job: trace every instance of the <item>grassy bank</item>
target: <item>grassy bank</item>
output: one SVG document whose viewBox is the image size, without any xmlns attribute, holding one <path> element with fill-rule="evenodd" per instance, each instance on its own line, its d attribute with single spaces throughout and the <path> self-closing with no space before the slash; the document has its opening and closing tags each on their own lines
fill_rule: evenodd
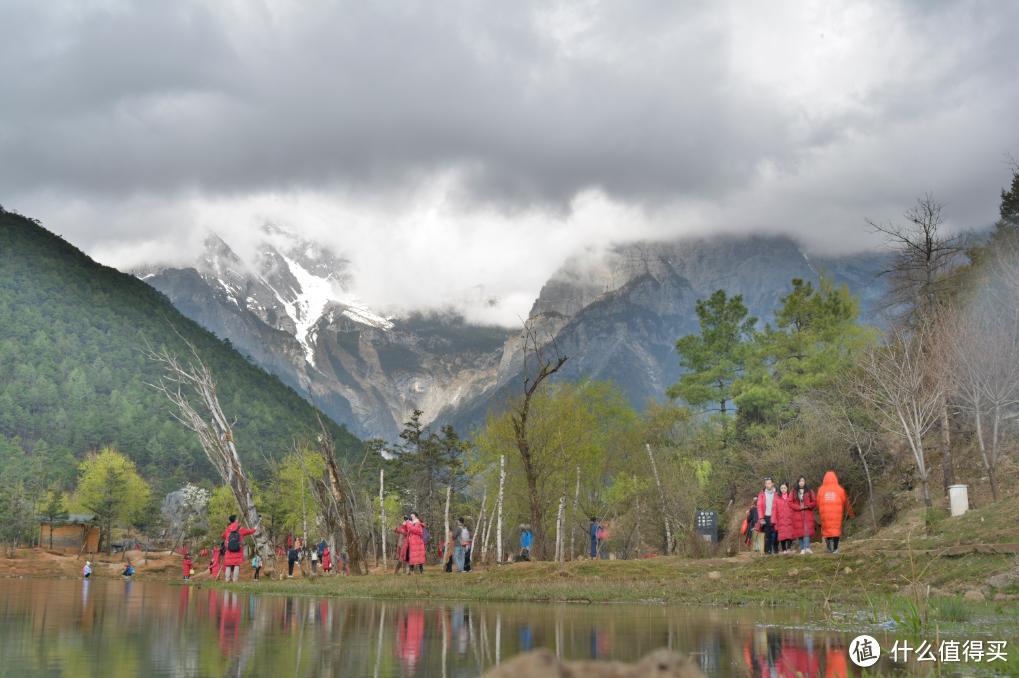
<svg viewBox="0 0 1019 678">
<path fill-rule="evenodd" d="M 243 591 L 274 594 L 412 599 L 428 598 L 486 601 L 554 601 L 731 604 L 808 604 L 839 603 L 860 604 L 898 594 L 913 579 L 931 587 L 934 596 L 953 597 L 976 589 L 989 600 L 995 593 L 1016 594 L 1019 590 L 997 591 L 987 586 L 986 578 L 994 572 L 1011 568 L 1015 557 L 990 554 L 970 554 L 960 557 L 918 557 L 914 559 L 867 553 L 852 555 L 781 556 L 690 561 L 673 558 L 636 561 L 584 561 L 567 564 L 563 569 L 552 563 L 520 563 L 462 575 L 429 572 L 422 576 L 389 576 L 296 578 L 281 580 L 245 581 L 228 585 Z M 203 586 L 226 587 L 224 582 L 196 582 Z"/>
</svg>

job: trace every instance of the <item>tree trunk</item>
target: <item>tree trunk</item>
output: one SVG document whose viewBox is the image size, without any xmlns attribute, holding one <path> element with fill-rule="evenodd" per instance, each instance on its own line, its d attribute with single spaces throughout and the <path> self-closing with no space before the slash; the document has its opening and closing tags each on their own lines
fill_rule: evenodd
<svg viewBox="0 0 1019 678">
<path fill-rule="evenodd" d="M 388 574 L 387 545 L 387 528 L 386 513 L 384 497 L 384 469 L 380 469 L 380 489 L 379 493 L 380 499 L 380 511 L 381 525 L 380 529 L 383 567 L 383 574 Z"/>
<path fill-rule="evenodd" d="M 988 470 L 989 480 L 991 485 L 994 501 L 998 502 L 1000 498 L 996 475 L 996 467 L 1000 417 L 1000 407 L 995 404 L 994 411 L 994 419 L 992 437 L 992 446 L 990 462 Z"/>
<path fill-rule="evenodd" d="M 860 457 L 863 464 L 868 484 L 870 511 L 872 517 L 872 521 L 875 537 L 878 530 L 874 506 L 873 491 L 872 481 L 865 455 L 857 442 L 856 446 Z"/>
<path fill-rule="evenodd" d="M 648 453 L 660 499 L 662 513 L 665 527 L 667 544 L 666 545 L 666 555 L 671 555 L 672 551 L 672 540 L 670 527 L 667 512 L 667 506 L 664 492 L 660 480 L 655 460 L 649 444 L 645 444 Z"/>
<path fill-rule="evenodd" d="M 580 480 L 580 467 L 578 464 L 577 469 L 577 477 L 574 503 L 573 510 L 573 518 L 571 523 L 570 536 L 570 559 L 572 560 L 576 558 L 575 545 L 575 530 L 577 523 L 577 513 L 579 500 Z"/>
<path fill-rule="evenodd" d="M 444 526 L 445 530 L 444 535 L 445 547 L 443 553 L 442 564 L 444 572 L 445 565 L 449 560 L 452 549 L 452 543 L 450 528 L 450 503 L 452 491 L 452 484 L 447 487 L 445 510 L 444 517 L 445 515 Z"/>
<path fill-rule="evenodd" d="M 982 418 L 980 408 L 976 406 L 975 411 L 975 419 L 978 445 L 982 456 L 982 460 L 990 482 L 994 501 L 997 502 L 999 499 L 996 475 L 994 472 L 994 466 L 989 460 L 985 444 L 982 426 Z M 995 422 L 995 430 L 997 427 L 997 419 Z"/>
<path fill-rule="evenodd" d="M 505 455 L 500 455 L 500 480 L 498 502 L 497 543 L 497 564 L 501 565 L 503 562 L 503 541 L 502 537 L 503 517 L 504 490 L 505 480 Z"/>
<path fill-rule="evenodd" d="M 944 480 L 944 486 L 946 497 L 948 494 L 948 488 L 952 485 L 956 483 L 950 447 L 950 436 L 947 401 L 943 395 L 941 402 L 941 414 L 939 419 L 942 447 L 942 460 Z"/>
</svg>

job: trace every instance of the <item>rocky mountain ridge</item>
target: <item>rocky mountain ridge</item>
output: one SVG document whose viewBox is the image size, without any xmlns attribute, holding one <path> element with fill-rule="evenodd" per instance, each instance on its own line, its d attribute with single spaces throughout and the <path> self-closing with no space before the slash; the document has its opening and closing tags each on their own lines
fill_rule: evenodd
<svg viewBox="0 0 1019 678">
<path fill-rule="evenodd" d="M 423 410 L 426 422 L 453 423 L 463 432 L 483 418 L 490 406 L 520 388 L 525 337 L 521 330 L 471 325 L 452 312 L 413 313 L 402 317 L 382 317 L 360 303 L 354 292 L 349 261 L 325 249 L 277 231 L 266 231 L 267 242 L 259 245 L 254 262 L 246 264 L 219 238 L 210 234 L 204 253 L 194 268 L 147 267 L 133 273 L 167 295 L 180 311 L 229 340 L 253 360 L 303 393 L 312 392 L 324 411 L 362 437 L 394 438 L 414 408 Z M 813 260 L 790 238 L 779 236 L 720 236 L 624 244 L 603 252 L 572 257 L 545 283 L 529 314 L 529 324 L 543 342 L 551 341 L 570 358 L 560 378 L 588 377 L 612 379 L 621 385 L 638 408 L 649 397 L 659 397 L 680 375 L 674 344 L 681 335 L 698 330 L 694 304 L 718 289 L 741 295 L 752 314 L 766 321 L 795 278 L 816 279 L 819 265 L 863 297 L 865 307 L 878 291 L 869 285 L 881 259 L 876 253 Z"/>
</svg>

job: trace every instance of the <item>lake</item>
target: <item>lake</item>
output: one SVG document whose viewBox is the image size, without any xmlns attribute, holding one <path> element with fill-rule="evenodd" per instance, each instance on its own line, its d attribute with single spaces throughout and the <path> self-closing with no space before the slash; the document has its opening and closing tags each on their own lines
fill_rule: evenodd
<svg viewBox="0 0 1019 678">
<path fill-rule="evenodd" d="M 511 604 L 376 600 L 248 595 L 151 581 L 0 579 L 0 647 L 3 659 L 0 675 L 25 677 L 60 676 L 111 678 L 122 676 L 405 676 L 473 677 L 517 653 L 543 646 L 568 659 L 616 659 L 632 661 L 664 645 L 691 656 L 708 676 L 846 676 L 849 643 L 856 635 L 820 630 L 820 618 L 797 608 L 737 608 L 649 605 Z M 884 659 L 875 669 L 895 666 Z M 883 645 L 889 639 L 874 633 Z"/>
</svg>

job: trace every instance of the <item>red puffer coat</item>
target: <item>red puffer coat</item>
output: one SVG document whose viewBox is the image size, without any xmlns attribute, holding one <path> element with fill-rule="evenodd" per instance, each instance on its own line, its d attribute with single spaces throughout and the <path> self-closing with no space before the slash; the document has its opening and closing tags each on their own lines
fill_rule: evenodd
<svg viewBox="0 0 1019 678">
<path fill-rule="evenodd" d="M 852 507 L 846 496 L 844 489 L 839 484 L 836 474 L 832 471 L 828 471 L 824 478 L 824 482 L 817 492 L 818 506 L 822 529 L 822 537 L 841 537 L 841 531 L 844 513 L 848 510 L 849 517 L 855 517 Z"/>
<path fill-rule="evenodd" d="M 239 530 L 239 534 L 241 541 L 241 550 L 234 552 L 227 549 L 224 559 L 224 566 L 227 567 L 239 566 L 243 564 L 244 559 L 243 538 L 248 535 L 255 533 L 256 529 L 241 528 L 237 522 L 230 524 L 222 534 L 224 541 L 229 545 L 229 536 L 231 532 Z"/>
<path fill-rule="evenodd" d="M 817 504 L 815 493 L 811 490 L 805 488 L 802 504 L 798 496 L 798 492 L 794 491 L 791 495 L 789 505 L 792 510 L 793 520 L 793 538 L 800 538 L 806 536 L 814 537 L 815 525 L 814 509 Z"/>
<path fill-rule="evenodd" d="M 407 539 L 409 551 L 409 561 L 410 565 L 424 565 L 426 558 L 426 547 L 423 538 L 424 523 L 419 521 L 410 523 L 408 529 Z"/>
<path fill-rule="evenodd" d="M 773 513 L 774 522 L 777 527 L 779 541 L 789 540 L 794 538 L 794 530 L 793 511 L 790 505 L 792 497 L 788 494 L 785 495 L 777 494 L 774 500 Z"/>
</svg>

